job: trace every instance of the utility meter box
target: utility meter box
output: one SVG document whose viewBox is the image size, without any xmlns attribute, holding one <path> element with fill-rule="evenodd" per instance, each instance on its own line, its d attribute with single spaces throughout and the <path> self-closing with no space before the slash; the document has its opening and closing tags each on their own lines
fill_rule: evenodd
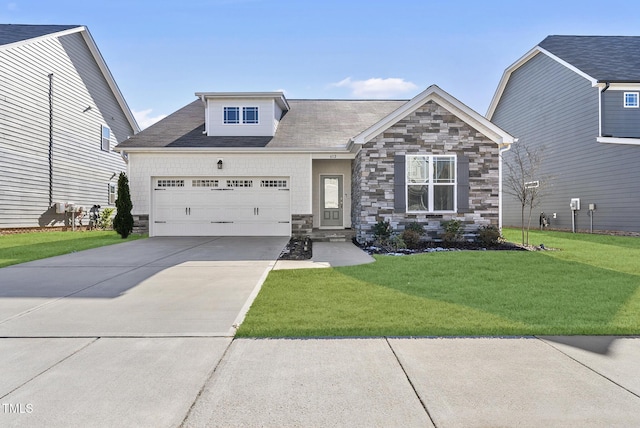
<svg viewBox="0 0 640 428">
<path fill-rule="evenodd" d="M 570 203 L 570 207 L 572 211 L 580 210 L 580 199 L 578 198 L 572 198 Z"/>
</svg>

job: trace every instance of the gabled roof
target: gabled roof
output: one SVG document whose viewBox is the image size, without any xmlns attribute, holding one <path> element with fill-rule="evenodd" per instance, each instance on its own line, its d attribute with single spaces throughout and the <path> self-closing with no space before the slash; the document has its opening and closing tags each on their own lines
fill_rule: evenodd
<svg viewBox="0 0 640 428">
<path fill-rule="evenodd" d="M 196 100 L 117 146 L 115 150 L 181 148 L 226 148 L 249 149 L 262 148 L 278 150 L 301 150 L 305 151 L 324 150 L 346 150 L 349 140 L 354 136 L 407 102 L 403 100 L 287 100 L 290 109 L 281 119 L 274 137 L 243 137 L 207 136 L 204 132 L 205 112 L 204 105 L 200 100 Z"/>
<path fill-rule="evenodd" d="M 140 129 L 130 109 L 116 83 L 87 27 L 74 25 L 33 25 L 11 24 L 0 24 L 0 50 L 7 49 L 24 44 L 33 42 L 40 39 L 61 37 L 73 33 L 80 33 L 82 36 L 105 79 L 134 132 L 139 132 Z"/>
<path fill-rule="evenodd" d="M 364 144 L 379 135 L 392 126 L 401 120 L 414 112 L 426 103 L 432 101 L 443 107 L 499 145 L 508 145 L 514 143 L 514 138 L 509 134 L 437 86 L 432 84 L 425 90 L 390 114 L 386 116 L 354 137 L 352 140 L 353 144 Z"/>
<path fill-rule="evenodd" d="M 491 119 L 499 101 L 512 73 L 538 54 L 543 54 L 563 65 L 591 82 L 594 86 L 600 83 L 640 83 L 640 36 L 575 36 L 553 35 L 546 38 L 505 70 L 485 116 Z"/>
</svg>

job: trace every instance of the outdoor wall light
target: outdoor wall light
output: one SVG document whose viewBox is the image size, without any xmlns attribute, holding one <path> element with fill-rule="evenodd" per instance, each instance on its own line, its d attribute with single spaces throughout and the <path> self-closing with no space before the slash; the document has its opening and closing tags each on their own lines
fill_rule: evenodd
<svg viewBox="0 0 640 428">
<path fill-rule="evenodd" d="M 217 163 L 217 167 L 218 169 L 222 169 L 223 167 L 223 160 L 221 159 L 219 159 Z"/>
</svg>

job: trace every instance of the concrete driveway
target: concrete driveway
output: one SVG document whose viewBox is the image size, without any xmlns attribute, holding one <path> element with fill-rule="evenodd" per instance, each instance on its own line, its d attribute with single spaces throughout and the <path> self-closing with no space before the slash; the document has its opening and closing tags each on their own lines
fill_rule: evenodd
<svg viewBox="0 0 640 428">
<path fill-rule="evenodd" d="M 179 425 L 205 382 L 231 342 L 234 331 L 233 326 L 248 307 L 247 302 L 274 264 L 288 238 L 154 238 L 95 249 L 0 269 L 0 426 L 115 426 L 126 420 L 126 426 L 174 426 Z"/>
</svg>

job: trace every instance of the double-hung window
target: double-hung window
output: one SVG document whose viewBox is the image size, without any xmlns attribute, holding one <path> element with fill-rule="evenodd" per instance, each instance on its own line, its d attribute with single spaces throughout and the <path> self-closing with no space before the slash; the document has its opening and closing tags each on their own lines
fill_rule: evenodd
<svg viewBox="0 0 640 428">
<path fill-rule="evenodd" d="M 416 155 L 408 155 L 406 159 L 406 170 L 407 212 L 456 212 L 456 156 Z"/>
<path fill-rule="evenodd" d="M 111 133 L 110 130 L 111 129 L 106 126 L 102 125 L 101 128 L 101 150 L 106 151 L 110 151 L 110 137 Z"/>
</svg>

